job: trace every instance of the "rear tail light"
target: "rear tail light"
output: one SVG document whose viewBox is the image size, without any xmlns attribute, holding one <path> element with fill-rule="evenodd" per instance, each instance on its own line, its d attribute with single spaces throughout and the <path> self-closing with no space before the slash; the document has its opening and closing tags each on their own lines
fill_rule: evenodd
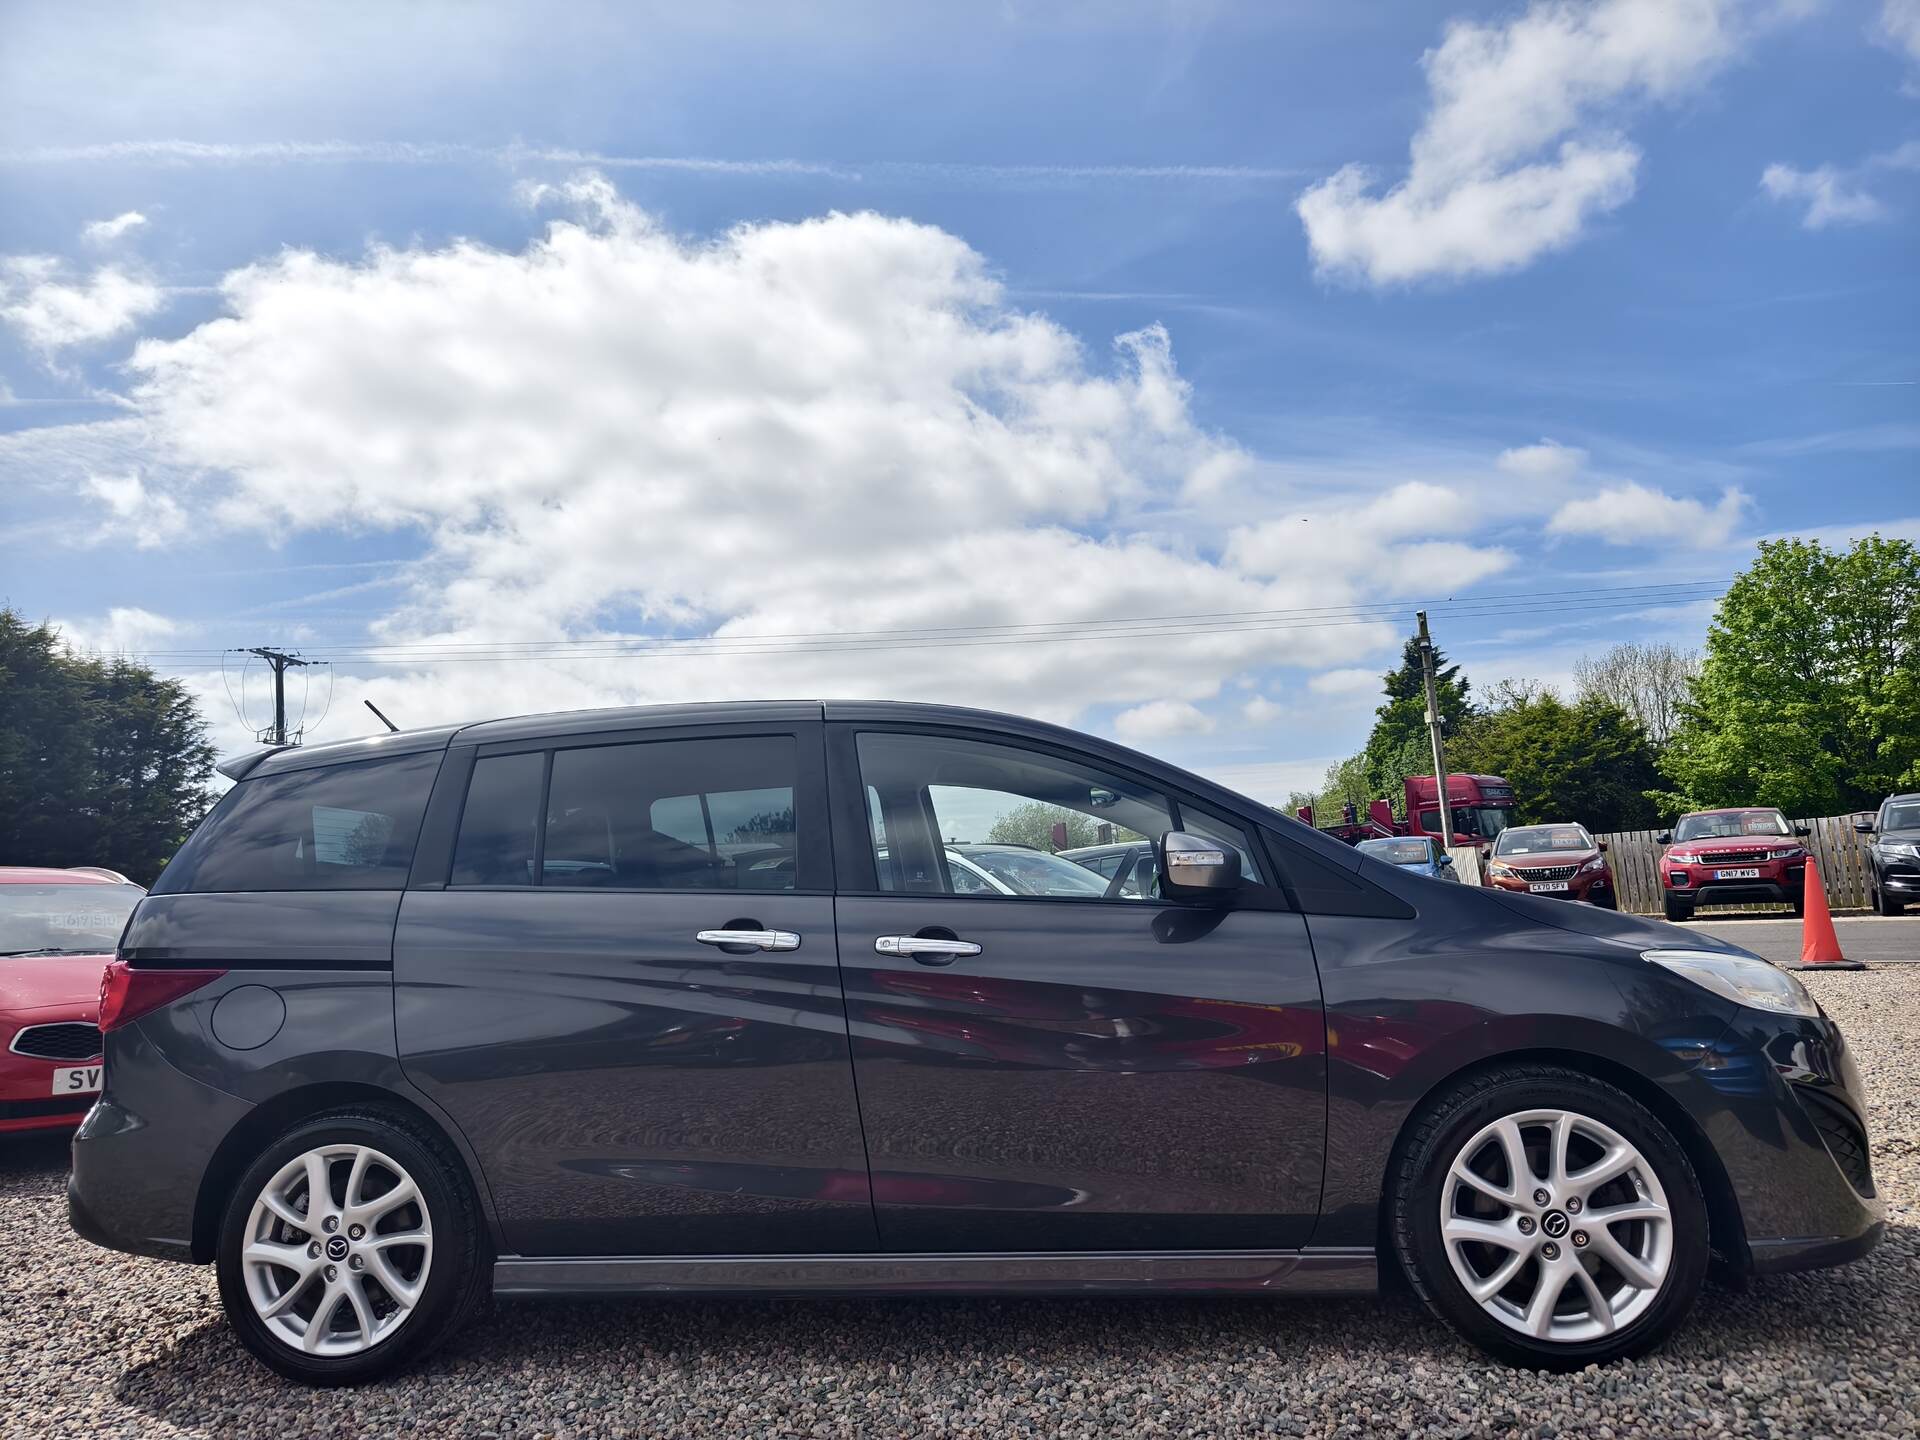
<svg viewBox="0 0 1920 1440">
<path fill-rule="evenodd" d="M 115 960 L 108 962 L 103 975 L 99 1001 L 98 1026 L 103 1033 L 118 1029 L 163 1006 L 222 977 L 225 970 L 200 970 L 133 969 L 126 961 Z"/>
</svg>

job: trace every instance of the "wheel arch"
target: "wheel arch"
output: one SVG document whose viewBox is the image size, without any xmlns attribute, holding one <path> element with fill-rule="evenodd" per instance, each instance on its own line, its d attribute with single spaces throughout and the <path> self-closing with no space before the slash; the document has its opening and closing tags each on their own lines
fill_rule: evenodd
<svg viewBox="0 0 1920 1440">
<path fill-rule="evenodd" d="M 1537 1046 L 1478 1057 L 1437 1078 L 1408 1111 L 1397 1133 L 1381 1180 L 1376 1243 L 1383 1259 L 1396 1255 L 1390 1233 L 1394 1188 L 1409 1139 L 1428 1110 L 1453 1087 L 1483 1071 L 1517 1063 L 1549 1064 L 1569 1069 L 1614 1086 L 1645 1107 L 1661 1122 L 1682 1148 L 1699 1181 L 1708 1214 L 1709 1238 L 1717 1269 L 1724 1278 L 1737 1279 L 1751 1272 L 1751 1256 L 1736 1190 L 1711 1142 L 1684 1105 L 1665 1088 L 1627 1065 L 1590 1052 Z M 1382 1283 L 1405 1284 L 1400 1264 L 1382 1266 Z"/>
<path fill-rule="evenodd" d="M 253 1159 L 277 1136 L 298 1122 L 333 1111 L 358 1108 L 398 1112 L 436 1136 L 458 1160 L 463 1175 L 486 1222 L 488 1242 L 498 1246 L 489 1195 L 464 1144 L 437 1116 L 405 1096 L 374 1084 L 334 1080 L 304 1085 L 276 1095 L 253 1108 L 233 1126 L 216 1149 L 203 1174 L 195 1202 L 191 1238 L 193 1261 L 208 1264 L 216 1253 L 221 1218 L 236 1183 Z"/>
</svg>

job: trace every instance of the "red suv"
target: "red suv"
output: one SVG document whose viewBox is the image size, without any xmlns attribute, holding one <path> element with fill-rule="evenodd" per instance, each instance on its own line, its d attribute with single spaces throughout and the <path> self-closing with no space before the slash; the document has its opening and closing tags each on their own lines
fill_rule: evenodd
<svg viewBox="0 0 1920 1440">
<path fill-rule="evenodd" d="M 102 1085 L 102 1044 L 96 1018 L 103 974 L 129 914 L 146 891 L 109 870 L 0 867 L 0 1047 L 0 1133 L 75 1126 L 93 1102 Z"/>
<path fill-rule="evenodd" d="M 1681 817 L 1674 830 L 1656 837 L 1666 847 L 1659 862 L 1666 918 L 1671 922 L 1689 919 L 1698 905 L 1789 902 L 1797 915 L 1803 911 L 1807 851 L 1799 839 L 1809 834 L 1807 826 L 1794 827 L 1777 808 L 1739 808 L 1696 812 Z"/>
</svg>

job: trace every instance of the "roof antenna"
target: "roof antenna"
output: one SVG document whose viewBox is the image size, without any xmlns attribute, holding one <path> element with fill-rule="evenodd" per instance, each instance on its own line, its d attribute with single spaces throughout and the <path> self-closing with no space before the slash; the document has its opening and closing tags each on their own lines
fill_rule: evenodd
<svg viewBox="0 0 1920 1440">
<path fill-rule="evenodd" d="M 363 703 L 387 728 L 389 732 L 398 732 L 399 727 L 393 722 L 369 699 L 363 699 Z"/>
</svg>

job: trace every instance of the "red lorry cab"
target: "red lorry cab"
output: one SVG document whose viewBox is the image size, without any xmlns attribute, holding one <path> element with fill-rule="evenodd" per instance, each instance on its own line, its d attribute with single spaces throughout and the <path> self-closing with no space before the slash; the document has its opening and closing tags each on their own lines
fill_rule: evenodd
<svg viewBox="0 0 1920 1440">
<path fill-rule="evenodd" d="M 1499 776 L 1453 773 L 1446 778 L 1456 846 L 1486 847 L 1511 823 L 1513 807 L 1512 785 Z M 1410 776 L 1404 781 L 1405 820 L 1396 819 L 1387 800 L 1372 801 L 1364 817 L 1349 810 L 1340 823 L 1321 827 L 1326 833 L 1355 844 L 1364 839 L 1405 835 L 1442 836 L 1437 784 L 1433 776 Z M 1298 817 L 1310 825 L 1316 823 L 1312 806 L 1299 809 Z"/>
</svg>

